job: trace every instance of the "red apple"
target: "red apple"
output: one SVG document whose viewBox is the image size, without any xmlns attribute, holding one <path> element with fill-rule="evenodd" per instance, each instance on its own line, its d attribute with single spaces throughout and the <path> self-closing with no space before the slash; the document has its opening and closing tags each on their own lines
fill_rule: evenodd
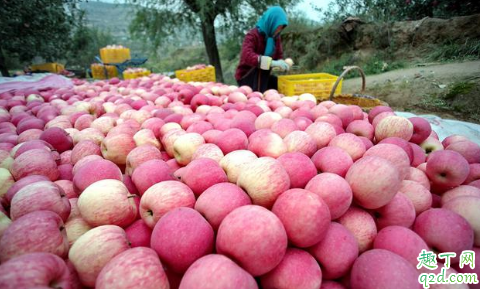
<svg viewBox="0 0 480 289">
<path fill-rule="evenodd" d="M 237 185 L 246 191 L 252 199 L 253 204 L 260 205 L 269 208 L 271 207 L 279 195 L 290 188 L 290 181 L 288 173 L 283 167 L 280 162 L 272 158 L 267 157 L 263 157 L 251 161 L 241 167 L 237 181 Z"/>
<path fill-rule="evenodd" d="M 359 249 L 359 253 L 362 253 L 371 248 L 374 240 L 377 234 L 377 230 L 375 222 L 372 216 L 366 211 L 360 208 L 354 207 L 350 207 L 345 214 L 341 216 L 338 220 L 338 222 L 350 231 L 353 235 L 357 241 Z"/>
<path fill-rule="evenodd" d="M 53 158 L 51 153 L 46 151 L 42 149 L 34 149 L 26 152 L 17 157 L 14 161 L 11 168 L 11 172 L 14 178 L 17 180 L 30 175 L 43 175 L 47 177 L 52 181 L 57 180 L 59 176 L 59 172 L 55 161 Z"/>
<path fill-rule="evenodd" d="M 174 181 L 163 181 L 155 184 L 146 191 L 141 198 L 140 203 L 140 215 L 145 222 L 150 228 L 154 228 L 155 225 L 161 217 L 170 211 L 178 207 L 188 207 L 193 208 L 195 204 L 195 197 L 191 189 L 184 184 L 178 181 Z"/>
<path fill-rule="evenodd" d="M 434 185 L 444 187 L 454 187 L 463 183 L 469 175 L 469 164 L 462 155 L 455 151 L 447 150 L 443 150 L 441 151 L 436 151 L 430 154 L 427 161 L 426 170 L 426 174 Z"/>
<path fill-rule="evenodd" d="M 13 222 L 4 232 L 0 242 L 0 260 L 2 263 L 15 257 L 28 253 L 39 252 L 52 253 L 63 258 L 67 256 L 68 250 L 68 242 L 63 221 L 56 213 L 49 211 L 34 211 L 19 218 Z"/>
<path fill-rule="evenodd" d="M 422 286 L 418 281 L 419 272 L 408 261 L 394 253 L 381 249 L 373 249 L 361 255 L 355 262 L 352 268 L 350 280 L 352 288 L 416 288 L 420 289 Z M 382 270 L 376 270 L 371 268 L 378 264 L 382 264 Z"/>
<path fill-rule="evenodd" d="M 327 204 L 317 195 L 302 189 L 291 189 L 280 195 L 275 202 L 272 208 L 272 212 L 280 219 L 286 230 L 289 241 L 297 247 L 303 248 L 312 246 L 323 239 L 329 227 L 331 219 L 329 210 Z"/>
<path fill-rule="evenodd" d="M 132 175 L 132 181 L 141 196 L 153 185 L 163 181 L 176 180 L 173 174 L 173 171 L 165 161 L 155 159 L 144 162 L 136 168 Z"/>
<path fill-rule="evenodd" d="M 137 247 L 150 247 L 150 242 L 151 238 L 152 230 L 142 219 L 139 219 L 127 227 L 125 229 L 126 234 L 132 248 Z"/>
<path fill-rule="evenodd" d="M 10 260 L 4 263 L 0 266 L 0 288 L 8 289 L 25 288 L 50 288 L 50 286 L 56 286 L 59 288 L 72 288 L 72 281 L 70 273 L 64 260 L 54 254 L 48 253 L 42 253 L 33 253 L 25 254 Z"/>
<path fill-rule="evenodd" d="M 121 180 L 105 179 L 95 182 L 86 188 L 79 197 L 78 203 L 78 207 L 83 219 L 93 226 L 110 225 L 115 225 L 123 227 L 130 225 L 136 218 L 137 214 L 137 209 L 133 199 L 136 195 L 131 195 Z M 122 212 L 120 215 L 118 211 Z"/>
<path fill-rule="evenodd" d="M 216 184 L 228 181 L 226 173 L 223 170 L 218 163 L 211 159 L 206 158 L 202 158 L 193 161 L 186 166 L 186 170 L 182 176 L 182 180 L 186 185 L 190 187 L 196 196 L 198 196 L 204 192 L 207 189 L 213 185 Z"/>
<path fill-rule="evenodd" d="M 418 215 L 423 212 L 431 208 L 432 204 L 432 195 L 429 190 L 419 183 L 415 181 L 407 180 L 403 180 L 399 192 L 405 195 L 412 203 L 415 209 L 416 215 Z"/>
<path fill-rule="evenodd" d="M 89 287 L 93 287 L 98 276 L 103 268 L 116 256 L 129 249 L 128 241 L 124 230 L 118 226 L 110 225 L 104 225 L 92 229 L 81 236 L 71 247 L 68 255 L 69 259 L 75 268 L 82 284 Z"/>
<path fill-rule="evenodd" d="M 336 136 L 330 141 L 329 146 L 338 147 L 346 151 L 351 157 L 354 162 L 363 156 L 366 150 L 366 148 L 362 140 L 357 136 L 353 134 L 349 133 L 344 133 Z"/>
<path fill-rule="evenodd" d="M 87 187 L 96 182 L 102 180 L 110 179 L 115 180 L 122 180 L 123 178 L 121 171 L 113 162 L 103 159 L 98 160 L 94 160 L 87 163 L 78 168 L 75 173 L 73 178 L 73 182 L 75 189 L 79 192 L 83 192 Z"/>
<path fill-rule="evenodd" d="M 73 146 L 73 142 L 72 137 L 61 128 L 56 127 L 52 127 L 52 128 L 47 129 L 41 134 L 39 139 L 45 141 L 49 143 L 60 153 L 61 153 L 72 148 Z"/>
<path fill-rule="evenodd" d="M 324 200 L 328 207 L 331 215 L 331 219 L 334 220 L 342 216 L 347 211 L 351 204 L 353 196 L 352 191 L 348 183 L 341 177 L 335 174 L 329 173 L 321 173 L 310 180 L 305 189 L 314 193 L 321 197 Z"/>
<path fill-rule="evenodd" d="M 161 289 L 169 289 L 169 283 L 161 262 L 156 253 L 151 248 L 140 248 L 129 249 L 119 254 L 110 260 L 103 268 L 99 274 L 95 282 L 95 288 L 101 289 L 104 288 L 129 288 L 138 287 L 152 289 L 156 288 Z"/>
<path fill-rule="evenodd" d="M 13 221 L 29 213 L 42 210 L 51 211 L 58 214 L 62 218 L 63 222 L 66 222 L 71 210 L 69 201 L 60 187 L 49 181 L 41 181 L 30 184 L 24 187 L 15 194 L 10 203 L 10 216 Z"/>
<path fill-rule="evenodd" d="M 415 208 L 413 204 L 408 197 L 401 193 L 397 193 L 391 201 L 384 206 L 380 208 L 376 209 L 374 214 L 377 219 L 377 226 L 379 230 L 388 226 L 393 226 L 395 225 L 407 227 L 407 228 L 412 226 L 415 220 L 416 214 Z"/>
<path fill-rule="evenodd" d="M 222 289 L 226 288 L 245 289 L 256 289 L 258 288 L 257 284 L 252 276 L 228 258 L 222 255 L 211 254 L 202 257 L 195 261 L 188 269 L 182 279 L 179 288 L 182 289 Z M 212 268 L 216 268 L 213 271 Z"/>
<path fill-rule="evenodd" d="M 313 257 L 309 253 L 299 249 L 289 248 L 286 253 L 283 259 L 277 267 L 260 278 L 261 284 L 263 289 L 277 289 L 300 288 L 310 289 L 319 288 L 322 283 L 322 271 L 320 267 Z"/>
<path fill-rule="evenodd" d="M 369 209 L 376 209 L 385 205 L 393 199 L 401 185 L 401 180 L 399 170 L 394 164 L 387 160 L 376 156 L 369 156 L 361 159 L 352 165 L 345 178 L 351 187 L 352 189 L 354 200 L 363 207 Z"/>
<path fill-rule="evenodd" d="M 316 167 L 319 172 L 323 172 L 334 173 L 344 178 L 349 169 L 352 165 L 353 161 L 350 155 L 346 151 L 341 148 L 331 146 L 333 147 L 325 147 L 316 152 L 312 157 L 312 161 Z"/>
<path fill-rule="evenodd" d="M 293 152 L 291 153 L 287 153 L 281 156 L 277 159 L 282 165 L 287 172 L 290 178 L 291 188 L 305 188 L 305 185 L 317 174 L 317 170 L 315 166 L 311 160 L 304 154 L 297 152 Z"/>
<path fill-rule="evenodd" d="M 195 204 L 195 209 L 203 215 L 214 229 L 216 231 L 225 217 L 232 211 L 237 208 L 246 205 L 250 205 L 251 201 L 247 194 L 234 184 L 226 183 L 220 183 L 212 186 L 203 192 L 198 198 Z"/>
<path fill-rule="evenodd" d="M 161 260 L 176 273 L 184 273 L 192 263 L 203 256 L 212 252 L 214 243 L 214 231 L 208 222 L 194 209 L 182 207 L 174 209 L 167 213 L 157 223 L 152 233 L 151 246 L 158 254 Z"/>
<path fill-rule="evenodd" d="M 244 269 L 254 276 L 260 276 L 274 269 L 282 260 L 286 252 L 288 239 L 284 228 L 280 220 L 271 212 L 263 207 L 252 205 L 248 205 L 237 208 L 224 218 L 218 230 L 216 242 L 216 249 L 218 253 L 230 256 L 235 261 Z M 251 228 L 249 231 L 244 228 Z"/>
<path fill-rule="evenodd" d="M 322 268 L 323 278 L 328 280 L 337 279 L 345 275 L 350 269 L 359 254 L 359 250 L 357 242 L 354 236 L 351 232 L 342 225 L 333 221 L 329 226 L 325 236 L 323 240 L 313 246 L 309 250 L 320 264 Z"/>
</svg>

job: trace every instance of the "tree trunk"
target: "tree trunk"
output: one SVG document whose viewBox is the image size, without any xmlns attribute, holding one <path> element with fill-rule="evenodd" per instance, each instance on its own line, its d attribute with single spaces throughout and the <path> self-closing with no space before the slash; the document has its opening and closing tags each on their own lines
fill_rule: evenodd
<svg viewBox="0 0 480 289">
<path fill-rule="evenodd" d="M 2 48 L 0 46 L 0 70 L 1 74 L 5 77 L 10 77 L 8 70 L 6 66 L 6 63 Z"/>
<path fill-rule="evenodd" d="M 222 70 L 216 39 L 214 23 L 214 17 L 207 17 L 202 23 L 202 32 L 203 38 L 205 45 L 206 50 L 210 64 L 215 67 L 216 77 L 217 82 L 224 82 Z"/>
</svg>

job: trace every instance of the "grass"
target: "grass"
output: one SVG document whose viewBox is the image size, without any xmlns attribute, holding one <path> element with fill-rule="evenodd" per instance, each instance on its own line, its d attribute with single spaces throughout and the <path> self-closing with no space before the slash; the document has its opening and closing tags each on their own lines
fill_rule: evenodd
<svg viewBox="0 0 480 289">
<path fill-rule="evenodd" d="M 407 66 L 406 62 L 401 60 L 392 60 L 383 52 L 379 52 L 371 56 L 359 59 L 352 54 L 348 53 L 343 55 L 337 59 L 332 60 L 327 62 L 321 67 L 321 71 L 333 74 L 338 75 L 344 71 L 343 67 L 345 66 L 354 65 L 359 66 L 362 68 L 366 75 L 371 75 L 378 74 L 386 72 L 393 70 L 404 68 Z M 355 71 L 346 75 L 345 78 L 351 78 L 358 77 L 359 73 Z"/>
<path fill-rule="evenodd" d="M 475 86 L 475 84 L 471 82 L 465 82 L 461 81 L 463 82 L 456 82 L 449 86 L 449 90 L 448 91 L 444 96 L 445 99 L 450 100 L 451 100 L 460 95 L 469 93 Z"/>
<path fill-rule="evenodd" d="M 450 61 L 469 60 L 480 59 L 480 40 L 468 40 L 463 43 L 459 43 L 450 41 L 440 46 L 435 46 L 432 53 L 428 57 L 429 60 L 434 61 Z"/>
</svg>

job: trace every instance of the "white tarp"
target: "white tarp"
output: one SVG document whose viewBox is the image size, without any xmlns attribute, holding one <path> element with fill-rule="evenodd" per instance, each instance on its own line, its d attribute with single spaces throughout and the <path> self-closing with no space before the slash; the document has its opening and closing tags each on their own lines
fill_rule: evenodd
<svg viewBox="0 0 480 289">
<path fill-rule="evenodd" d="M 480 125 L 456 120 L 447 119 L 443 119 L 438 116 L 434 115 L 416 115 L 412 113 L 404 112 L 395 112 L 398 116 L 409 117 L 419 116 L 426 119 L 431 125 L 433 130 L 437 133 L 441 141 L 447 137 L 455 134 L 464 136 L 468 138 L 472 141 L 480 145 Z"/>
</svg>

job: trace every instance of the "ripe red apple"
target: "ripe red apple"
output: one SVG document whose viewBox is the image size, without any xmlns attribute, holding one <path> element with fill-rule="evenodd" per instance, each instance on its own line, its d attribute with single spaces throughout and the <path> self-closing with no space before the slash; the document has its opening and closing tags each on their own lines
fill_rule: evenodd
<svg viewBox="0 0 480 289">
<path fill-rule="evenodd" d="M 74 166 L 80 159 L 81 159 L 89 155 L 96 155 L 101 156 L 101 151 L 100 146 L 99 146 L 94 142 L 90 140 L 85 140 L 78 143 L 73 147 L 71 157 L 71 161 Z"/>
<path fill-rule="evenodd" d="M 76 171 L 73 178 L 73 183 L 76 190 L 81 193 L 89 186 L 97 181 L 109 179 L 122 181 L 123 177 L 121 170 L 113 162 L 102 159 L 94 160 L 86 163 L 80 167 Z"/>
<path fill-rule="evenodd" d="M 156 224 L 161 217 L 170 211 L 178 207 L 188 207 L 193 208 L 195 204 L 195 197 L 191 189 L 186 185 L 178 181 L 169 180 L 157 183 L 150 187 L 142 196 L 140 202 L 140 215 L 145 222 L 150 228 L 154 228 Z"/>
<path fill-rule="evenodd" d="M 110 225 L 116 225 L 121 227 L 125 227 L 131 224 L 136 219 L 137 213 L 137 209 L 133 199 L 136 195 L 131 195 L 121 180 L 105 179 L 95 182 L 86 188 L 79 197 L 78 203 L 78 207 L 83 219 L 93 226 Z"/>
<path fill-rule="evenodd" d="M 354 134 L 358 136 L 362 136 L 365 137 L 370 140 L 373 140 L 374 133 L 374 129 L 372 125 L 367 121 L 363 120 L 353 120 L 346 128 L 346 132 Z"/>
<path fill-rule="evenodd" d="M 480 163 L 480 146 L 477 144 L 471 141 L 466 140 L 468 141 L 461 141 L 455 142 L 445 147 L 446 150 L 450 150 L 455 151 L 461 154 L 469 163 L 470 164 L 476 163 Z"/>
<path fill-rule="evenodd" d="M 48 253 L 42 253 L 31 253 L 22 255 L 8 261 L 0 265 L 0 288 L 8 289 L 23 288 L 48 288 L 51 286 L 56 286 L 59 288 L 71 288 L 72 284 L 70 273 L 64 260 L 54 254 Z"/>
<path fill-rule="evenodd" d="M 329 146 L 338 147 L 346 151 L 351 157 L 354 162 L 363 156 L 366 150 L 366 148 L 362 140 L 357 136 L 353 134 L 349 133 L 344 133 L 336 136 L 330 141 Z"/>
<path fill-rule="evenodd" d="M 293 120 L 285 118 L 275 122 L 272 126 L 271 129 L 273 132 L 279 135 L 283 138 L 290 133 L 299 129 Z"/>
<path fill-rule="evenodd" d="M 423 141 L 420 145 L 420 146 L 424 151 L 427 156 L 431 153 L 438 150 L 443 150 L 444 148 L 441 142 L 437 139 L 432 137 L 429 137 Z"/>
<path fill-rule="evenodd" d="M 458 197 L 469 196 L 476 197 L 480 198 L 480 189 L 473 186 L 465 185 L 461 185 L 445 192 L 441 197 L 441 204 L 443 205 L 452 200 Z"/>
<path fill-rule="evenodd" d="M 305 186 L 310 180 L 313 177 L 317 174 L 317 170 L 315 166 L 308 156 L 304 154 L 297 152 L 293 152 L 291 153 L 287 153 L 281 156 L 277 159 L 282 165 L 287 172 L 290 178 L 291 188 L 305 188 Z"/>
<path fill-rule="evenodd" d="M 342 215 L 338 220 L 338 222 L 350 231 L 353 235 L 357 241 L 359 248 L 359 253 L 362 253 L 371 248 L 374 240 L 377 234 L 377 230 L 375 222 L 372 216 L 366 211 L 360 208 L 354 207 L 350 207 L 345 214 Z"/>
<path fill-rule="evenodd" d="M 11 172 L 14 178 L 17 180 L 30 175 L 43 175 L 47 177 L 52 181 L 57 180 L 59 176 L 59 172 L 55 161 L 53 158 L 51 153 L 46 151 L 42 149 L 34 149 L 27 151 L 16 158 L 15 159 L 11 168 Z"/>
<path fill-rule="evenodd" d="M 374 215 L 376 216 L 377 226 L 379 230 L 388 226 L 393 226 L 395 225 L 407 227 L 407 228 L 412 226 L 415 220 L 416 214 L 415 208 L 413 204 L 408 197 L 401 193 L 397 193 L 391 201 L 384 206 L 375 210 Z"/>
<path fill-rule="evenodd" d="M 420 236 L 410 229 L 402 226 L 388 226 L 379 231 L 376 237 L 373 245 L 374 249 L 384 249 L 392 252 L 404 258 L 416 267 L 418 264 L 418 257 L 422 250 L 430 251 L 430 249 L 425 242 Z"/>
<path fill-rule="evenodd" d="M 350 231 L 340 224 L 333 221 L 329 226 L 325 236 L 323 240 L 313 246 L 309 250 L 320 264 L 322 268 L 323 278 L 330 280 L 337 279 L 345 275 L 350 269 L 359 254 L 359 250 L 357 241 Z"/>
<path fill-rule="evenodd" d="M 378 142 L 388 137 L 398 137 L 408 141 L 410 140 L 413 134 L 413 129 L 414 131 L 413 125 L 409 120 L 403 117 L 397 116 L 388 116 L 379 122 L 375 129 L 375 138 Z"/>
<path fill-rule="evenodd" d="M 41 134 L 39 139 L 45 141 L 49 143 L 60 153 L 61 153 L 72 148 L 73 146 L 73 141 L 71 136 L 61 128 L 56 127 L 52 127 L 47 129 Z"/>
<path fill-rule="evenodd" d="M 416 144 L 420 144 L 430 136 L 432 129 L 430 123 L 425 119 L 421 117 L 412 117 L 407 119 L 413 124 L 413 134 L 410 140 L 411 142 Z"/>
<path fill-rule="evenodd" d="M 260 157 L 268 157 L 277 158 L 283 154 L 287 152 L 287 146 L 281 137 L 268 129 L 260 129 L 255 132 L 249 137 L 248 142 L 248 149 Z"/>
<path fill-rule="evenodd" d="M 10 225 L 4 232 L 0 242 L 0 260 L 2 263 L 13 258 L 27 253 L 40 252 L 52 253 L 63 258 L 67 256 L 68 250 L 68 242 L 63 221 L 56 213 L 49 211 L 34 211 L 19 218 L 10 224 Z"/>
<path fill-rule="evenodd" d="M 317 150 L 317 145 L 314 139 L 307 133 L 303 131 L 295 131 L 288 134 L 284 139 L 284 143 L 286 144 L 288 152 L 299 152 L 304 154 L 309 157 L 313 156 L 313 155 Z"/>
<path fill-rule="evenodd" d="M 216 249 L 218 253 L 230 256 L 235 261 L 244 269 L 254 276 L 260 276 L 274 269 L 282 260 L 286 252 L 288 239 L 284 228 L 281 222 L 276 215 L 263 207 L 252 205 L 248 205 L 237 208 L 224 218 L 218 230 L 216 242 Z M 266 248 L 264 244 L 270 244 Z M 251 228 L 249 231 L 244 228 Z"/>
<path fill-rule="evenodd" d="M 455 135 L 451 135 L 445 138 L 442 142 L 443 147 L 445 147 L 449 146 L 449 145 L 459 141 L 466 141 L 470 140 L 466 137 L 461 135 L 453 134 Z"/>
<path fill-rule="evenodd" d="M 128 241 L 124 230 L 118 226 L 112 225 L 103 225 L 90 230 L 81 236 L 77 240 L 72 246 L 68 254 L 69 259 L 75 268 L 82 284 L 89 287 L 93 287 L 98 276 L 103 268 L 116 256 L 129 249 Z"/>
<path fill-rule="evenodd" d="M 225 288 L 252 289 L 257 289 L 258 287 L 253 277 L 230 259 L 222 255 L 212 254 L 201 257 L 195 261 L 188 269 L 183 277 L 179 286 L 180 289 L 221 289 Z M 236 280 L 233 285 L 232 280 Z M 215 267 L 215 271 L 211 269 Z"/>
<path fill-rule="evenodd" d="M 321 173 L 311 179 L 305 188 L 305 189 L 314 193 L 321 197 L 324 200 L 328 207 L 331 215 L 331 219 L 334 220 L 342 216 L 347 211 L 351 204 L 353 196 L 352 191 L 348 183 L 341 177 L 335 174 L 329 173 Z"/>
<path fill-rule="evenodd" d="M 286 253 L 283 259 L 277 267 L 260 278 L 262 288 L 269 289 L 277 288 L 277 289 L 300 288 L 310 289 L 319 288 L 322 283 L 322 271 L 320 267 L 313 257 L 309 253 L 299 249 L 289 248 Z"/>
<path fill-rule="evenodd" d="M 428 190 L 430 190 L 430 182 L 425 172 L 417 168 L 413 167 L 412 166 L 409 170 L 409 174 L 406 176 L 405 180 L 409 180 L 414 181 L 419 183 L 423 186 Z M 426 162 L 425 165 L 426 167 Z"/>
<path fill-rule="evenodd" d="M 166 266 L 178 273 L 183 273 L 198 259 L 212 252 L 214 243 L 214 231 L 208 222 L 196 211 L 190 208 L 181 207 L 172 210 L 163 216 L 157 223 L 152 233 L 151 246 L 157 253 Z"/>
<path fill-rule="evenodd" d="M 407 154 L 402 148 L 396 145 L 391 144 L 387 143 L 382 143 L 376 145 L 371 148 L 366 152 L 365 151 L 364 157 L 370 156 L 374 156 L 379 157 L 385 159 L 389 161 L 396 166 L 400 175 L 401 181 L 408 175 L 410 166 L 410 160 Z"/>
<path fill-rule="evenodd" d="M 156 159 L 161 161 L 162 155 L 158 148 L 150 144 L 145 144 L 138 146 L 128 153 L 126 160 L 126 166 L 125 173 L 131 176 L 136 168 L 145 162 Z"/>
<path fill-rule="evenodd" d="M 394 164 L 387 160 L 376 156 L 369 156 L 361 159 L 353 164 L 346 175 L 345 180 L 348 182 L 352 189 L 354 200 L 363 207 L 369 209 L 376 209 L 385 205 L 393 199 L 401 185 L 401 177 L 398 169 Z"/>
<path fill-rule="evenodd" d="M 429 210 L 432 206 L 432 195 L 429 190 L 419 183 L 415 181 L 407 180 L 403 180 L 399 192 L 406 196 L 412 203 L 415 209 L 416 215 L 418 215 L 424 211 Z"/>
<path fill-rule="evenodd" d="M 237 208 L 246 205 L 250 205 L 251 201 L 247 194 L 234 184 L 228 183 L 220 183 L 212 186 L 203 192 L 198 198 L 195 204 L 195 209 L 203 215 L 214 229 L 216 231 L 225 217 L 232 211 Z"/>
<path fill-rule="evenodd" d="M 101 289 L 104 288 L 129 288 L 138 287 L 151 289 L 155 288 L 162 289 L 169 289 L 169 283 L 161 262 L 155 251 L 149 248 L 140 247 L 129 249 L 119 254 L 109 261 L 103 268 L 96 279 L 95 288 Z"/>
<path fill-rule="evenodd" d="M 247 149 L 248 143 L 248 139 L 246 134 L 241 130 L 236 128 L 232 128 L 226 130 L 222 132 L 216 137 L 214 142 L 222 151 L 225 155 L 233 151 L 238 150 L 242 150 Z"/>
<path fill-rule="evenodd" d="M 329 210 L 327 204 L 317 195 L 302 189 L 291 189 L 280 195 L 275 202 L 272 208 L 272 212 L 280 219 L 286 230 L 289 241 L 297 247 L 304 248 L 312 246 L 323 239 L 329 227 L 331 219 Z M 297 208 L 303 208 L 300 210 Z"/>
<path fill-rule="evenodd" d="M 216 161 L 206 158 L 203 158 L 192 161 L 186 167 L 181 179 L 186 185 L 190 187 L 196 196 L 201 195 L 204 191 L 210 187 L 215 184 L 226 182 L 228 181 L 227 175 Z"/>
<path fill-rule="evenodd" d="M 288 173 L 283 167 L 280 162 L 272 158 L 267 157 L 263 157 L 251 161 L 241 167 L 237 181 L 237 185 L 246 191 L 252 200 L 253 204 L 260 205 L 269 208 L 271 207 L 279 195 L 290 188 L 290 181 Z"/>
<path fill-rule="evenodd" d="M 373 249 L 361 255 L 355 262 L 352 268 L 350 280 L 352 288 L 416 288 L 420 289 L 422 286 L 418 281 L 419 272 L 408 261 L 394 253 L 381 249 Z M 371 268 L 376 265 L 378 264 L 382 264 L 383 269 L 379 271 Z"/>
<path fill-rule="evenodd" d="M 260 115 L 259 115 L 255 121 L 255 127 L 257 130 L 264 129 L 270 129 L 275 122 L 283 118 L 280 114 L 273 112 L 265 112 Z"/>
<path fill-rule="evenodd" d="M 132 180 L 141 197 L 151 186 L 157 183 L 164 181 L 173 180 L 177 180 L 173 175 L 173 171 L 165 161 L 155 159 L 144 162 L 136 168 L 132 175 Z"/>
<path fill-rule="evenodd" d="M 242 169 L 242 166 L 257 158 L 257 156 L 252 152 L 248 150 L 237 150 L 225 155 L 220 162 L 222 169 L 226 172 L 229 182 L 236 183 L 239 175 Z"/>
<path fill-rule="evenodd" d="M 125 231 L 132 248 L 139 247 L 150 247 L 150 242 L 151 238 L 152 230 L 142 219 L 139 219 L 134 222 L 129 226 L 125 228 Z"/>
<path fill-rule="evenodd" d="M 315 141 L 317 145 L 317 149 L 320 149 L 328 145 L 330 142 L 337 134 L 334 127 L 329 123 L 325 122 L 315 122 L 305 129 L 305 132 L 309 134 Z"/>
<path fill-rule="evenodd" d="M 368 115 L 368 119 L 371 124 L 372 122 L 377 115 L 383 112 L 393 112 L 393 109 L 387 106 L 377 106 L 373 108 L 372 108 L 369 113 Z"/>
<path fill-rule="evenodd" d="M 69 201 L 60 187 L 49 181 L 41 181 L 30 184 L 24 187 L 15 194 L 10 203 L 10 216 L 13 221 L 29 213 L 42 210 L 51 211 L 58 214 L 62 218 L 63 222 L 66 222 L 71 210 Z"/>
<path fill-rule="evenodd" d="M 452 211 L 447 209 L 441 209 L 433 208 L 424 212 L 417 217 L 413 229 L 426 243 L 436 251 L 441 252 L 455 252 L 459 257 L 463 250 L 471 250 L 474 242 L 474 232 L 471 226 L 463 217 Z M 452 262 L 458 262 L 460 259 L 453 259 Z"/>
<path fill-rule="evenodd" d="M 332 173 L 336 174 L 344 178 L 349 169 L 353 163 L 351 156 L 343 149 L 338 147 L 324 147 L 315 153 L 312 158 L 312 161 L 316 167 L 319 172 Z"/>
<path fill-rule="evenodd" d="M 478 210 L 480 203 L 480 198 L 472 196 L 462 196 L 453 199 L 445 203 L 442 207 L 452 211 L 463 217 L 469 223 L 472 228 L 474 232 L 474 243 L 477 248 L 480 244 L 480 220 L 479 222 L 480 211 Z"/>
<path fill-rule="evenodd" d="M 101 144 L 101 148 L 102 154 L 105 159 L 109 160 L 118 165 L 125 165 L 127 156 L 129 152 L 133 150 L 136 146 L 132 136 L 127 134 L 117 134 L 119 135 L 108 136 L 103 140 Z"/>
<path fill-rule="evenodd" d="M 469 164 L 462 155 L 455 151 L 447 150 L 443 150 L 441 151 L 436 151 L 430 154 L 427 161 L 426 170 L 426 174 L 434 185 L 444 187 L 454 187 L 463 183 L 469 175 Z"/>
</svg>

